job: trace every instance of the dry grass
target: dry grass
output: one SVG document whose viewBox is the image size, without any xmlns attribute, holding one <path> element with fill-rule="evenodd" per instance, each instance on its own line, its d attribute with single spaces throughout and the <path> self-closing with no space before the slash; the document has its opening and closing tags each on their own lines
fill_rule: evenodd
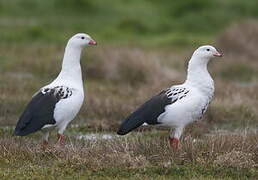
<svg viewBox="0 0 258 180">
<path fill-rule="evenodd" d="M 140 49 L 132 48 L 134 49 L 122 48 L 112 48 L 104 47 L 96 53 L 91 54 L 91 62 L 89 62 L 85 68 L 88 75 L 90 77 L 97 80 L 113 82 L 114 83 L 125 84 L 129 86 L 141 86 L 144 84 L 148 84 L 160 81 L 160 79 L 164 79 L 166 81 L 174 78 L 179 75 L 175 70 L 171 70 L 164 66 L 160 65 L 160 57 L 153 53 L 147 53 Z"/>
<path fill-rule="evenodd" d="M 257 166 L 257 165 L 253 159 L 254 159 L 253 154 L 249 153 L 247 153 L 240 151 L 236 151 L 234 150 L 232 151 L 222 155 L 218 156 L 214 162 L 216 164 L 220 166 L 229 167 L 234 167 L 239 169 L 244 168 L 253 168 Z"/>
<path fill-rule="evenodd" d="M 257 47 L 258 43 L 258 21 L 256 20 L 246 20 L 242 22 L 237 24 L 234 24 L 230 27 L 223 33 L 222 33 L 218 39 L 218 43 L 220 47 L 221 48 L 225 50 L 225 53 L 230 54 L 247 57 L 253 59 L 258 57 Z"/>
<path fill-rule="evenodd" d="M 150 51 L 141 49 L 116 47 L 101 46 L 97 49 L 89 48 L 82 58 L 83 71 L 86 87 L 86 101 L 76 121 L 83 127 L 98 130 L 115 130 L 120 122 L 132 111 L 150 97 L 162 90 L 174 84 L 182 83 L 185 78 L 185 63 L 192 51 L 192 50 L 180 53 L 159 51 Z M 63 48 L 55 46 L 49 47 L 36 44 L 31 48 L 14 46 L 8 47 L 1 47 L 0 51 L 4 55 L 5 59 L 2 63 L 0 82 L 1 82 L 0 88 L 1 92 L 0 97 L 2 103 L 0 110 L 1 114 L 0 119 L 0 125 L 14 125 L 19 115 L 30 98 L 39 88 L 50 81 L 59 73 L 61 61 Z M 258 65 L 257 61 L 251 61 L 248 57 L 244 56 L 239 57 L 237 54 L 226 54 L 222 60 L 214 60 L 209 67 L 215 82 L 215 97 L 203 122 L 200 123 L 203 129 L 200 133 L 209 131 L 214 124 L 227 124 L 232 127 L 238 127 L 252 125 L 258 122 L 257 102 L 257 75 L 255 70 Z M 226 51 L 224 46 L 219 46 L 222 51 Z M 20 58 L 15 57 L 18 54 L 22 54 Z M 11 50 L 6 52 L 6 48 Z"/>
<path fill-rule="evenodd" d="M 256 22 L 252 22 L 247 25 L 253 31 L 247 34 L 240 24 L 232 27 L 218 37 L 218 47 L 225 55 L 222 60 L 213 60 L 209 67 L 215 82 L 215 96 L 208 111 L 202 121 L 188 126 L 183 136 L 179 152 L 173 152 L 168 148 L 167 139 L 167 132 L 152 131 L 148 128 L 139 128 L 140 132 L 124 138 L 107 141 L 81 141 L 73 138 L 73 134 L 84 133 L 90 131 L 115 131 L 122 120 L 139 105 L 159 91 L 172 85 L 182 83 L 185 78 L 185 63 L 192 51 L 170 52 L 159 50 L 152 51 L 143 49 L 124 47 L 100 46 L 96 49 L 89 48 L 82 58 L 83 73 L 86 89 L 86 100 L 76 120 L 72 124 L 77 128 L 68 128 L 67 134 L 72 136 L 71 140 L 64 149 L 56 148 L 49 149 L 47 152 L 43 151 L 35 144 L 38 140 L 38 135 L 26 138 L 12 138 L 9 131 L 1 130 L 0 147 L 0 169 L 7 178 L 20 176 L 25 179 L 29 175 L 39 179 L 49 174 L 61 178 L 66 174 L 70 175 L 78 173 L 78 177 L 88 176 L 113 178 L 114 174 L 119 174 L 118 179 L 126 178 L 139 179 L 138 175 L 146 179 L 155 174 L 155 178 L 163 179 L 159 175 L 167 177 L 182 177 L 206 179 L 211 178 L 245 179 L 249 177 L 257 180 L 258 145 L 257 132 L 251 133 L 248 128 L 257 129 L 258 119 L 258 90 L 257 54 L 251 53 L 256 45 L 253 41 L 248 46 L 241 49 L 253 34 L 257 33 Z M 0 126 L 13 126 L 31 96 L 38 88 L 52 80 L 58 74 L 63 48 L 59 46 L 51 46 L 39 44 L 19 47 L 10 45 L 6 47 L 1 45 L 0 51 L 3 61 L 1 61 L 0 93 Z M 224 129 L 235 132 L 236 129 L 247 129 L 247 133 L 223 134 L 219 131 L 211 135 L 214 129 Z M 238 39 L 232 37 L 240 37 L 241 33 L 247 35 Z"/>
<path fill-rule="evenodd" d="M 148 168 L 161 168 L 161 173 L 168 176 L 189 177 L 195 177 L 194 174 L 185 174 L 176 172 L 177 168 L 185 168 L 192 164 L 196 167 L 207 167 L 197 175 L 208 177 L 228 177 L 238 179 L 249 177 L 258 177 L 258 173 L 257 169 L 258 163 L 258 137 L 256 133 L 247 134 L 239 131 L 238 134 L 227 134 L 216 133 L 204 137 L 200 139 L 194 139 L 190 136 L 183 138 L 179 150 L 175 152 L 171 151 L 168 145 L 167 137 L 157 135 L 155 131 L 150 133 L 151 137 L 149 139 L 146 133 L 141 134 L 139 133 L 123 138 L 116 138 L 112 140 L 84 141 L 74 139 L 70 139 L 65 148 L 51 147 L 48 150 L 44 151 L 30 139 L 13 138 L 6 134 L 0 140 L 0 159 L 2 171 L 5 171 L 4 177 L 11 177 L 13 169 L 17 169 L 14 177 L 24 176 L 33 177 L 43 177 L 47 175 L 56 177 L 66 172 L 68 177 L 74 173 L 81 177 L 89 171 L 96 172 L 91 174 L 92 176 L 98 172 L 115 169 L 125 170 L 131 171 Z M 238 170 L 230 174 L 226 171 L 221 170 L 224 168 L 237 168 Z M 134 175 L 129 173 L 128 175 L 123 175 L 130 177 Z M 112 175 L 107 173 L 107 177 Z M 37 170 L 37 176 L 34 175 Z"/>
</svg>

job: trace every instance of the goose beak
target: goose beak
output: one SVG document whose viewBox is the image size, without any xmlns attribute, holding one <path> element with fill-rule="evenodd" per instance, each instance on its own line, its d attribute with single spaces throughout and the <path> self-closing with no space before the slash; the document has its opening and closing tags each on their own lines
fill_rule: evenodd
<svg viewBox="0 0 258 180">
<path fill-rule="evenodd" d="M 218 57 L 222 57 L 222 54 L 218 52 L 217 52 L 213 54 L 213 56 Z"/>
<path fill-rule="evenodd" d="M 97 42 L 93 40 L 90 40 L 88 44 L 91 45 L 97 45 Z"/>
</svg>

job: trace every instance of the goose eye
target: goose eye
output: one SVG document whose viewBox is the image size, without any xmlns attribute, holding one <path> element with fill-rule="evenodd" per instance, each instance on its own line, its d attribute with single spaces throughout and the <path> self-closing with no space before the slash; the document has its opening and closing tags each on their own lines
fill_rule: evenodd
<svg viewBox="0 0 258 180">
<path fill-rule="evenodd" d="M 206 51 L 210 51 L 210 49 L 206 49 Z"/>
<path fill-rule="evenodd" d="M 85 39 L 85 37 L 81 37 L 81 39 Z"/>
</svg>

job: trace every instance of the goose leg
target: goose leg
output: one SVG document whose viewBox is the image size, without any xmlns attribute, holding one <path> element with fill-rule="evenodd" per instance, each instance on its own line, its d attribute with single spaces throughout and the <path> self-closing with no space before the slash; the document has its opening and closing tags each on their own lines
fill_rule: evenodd
<svg viewBox="0 0 258 180">
<path fill-rule="evenodd" d="M 43 137 L 42 148 L 43 150 L 47 149 L 48 145 L 48 143 L 49 131 L 45 131 L 47 132 L 43 132 Z"/>
<path fill-rule="evenodd" d="M 170 146 L 173 150 L 177 150 L 179 145 L 179 140 L 181 135 L 183 131 L 183 127 L 178 127 L 176 128 L 172 130 L 171 130 L 169 138 Z"/>
<path fill-rule="evenodd" d="M 58 134 L 57 135 L 58 139 L 57 144 L 61 145 L 59 146 L 64 146 L 64 142 L 65 144 L 64 139 L 64 133 L 63 135 L 65 128 L 66 130 L 66 128 L 68 124 L 69 123 L 62 123 L 58 128 Z"/>
</svg>

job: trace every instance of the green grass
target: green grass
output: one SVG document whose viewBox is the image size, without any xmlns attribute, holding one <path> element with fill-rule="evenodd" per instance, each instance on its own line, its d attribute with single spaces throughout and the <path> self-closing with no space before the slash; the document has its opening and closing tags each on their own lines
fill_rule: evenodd
<svg viewBox="0 0 258 180">
<path fill-rule="evenodd" d="M 228 24 L 233 23 L 245 18 L 257 18 L 258 14 L 256 10 L 257 4 L 256 0 L 245 1 L 237 0 L 219 1 L 213 0 L 209 1 L 201 0 L 172 1 L 166 0 L 162 1 L 146 0 L 133 0 L 129 1 L 123 0 L 93 0 L 78 0 L 74 1 L 70 0 L 48 0 L 44 1 L 36 0 L 13 0 L 11 1 L 5 0 L 0 1 L 0 25 L 1 43 L 20 42 L 32 42 L 57 43 L 77 32 L 86 32 L 92 35 L 100 44 L 106 43 L 133 45 L 143 46 L 148 47 L 169 46 L 173 47 L 200 44 L 207 42 L 211 42 L 213 36 L 221 32 Z"/>
</svg>

